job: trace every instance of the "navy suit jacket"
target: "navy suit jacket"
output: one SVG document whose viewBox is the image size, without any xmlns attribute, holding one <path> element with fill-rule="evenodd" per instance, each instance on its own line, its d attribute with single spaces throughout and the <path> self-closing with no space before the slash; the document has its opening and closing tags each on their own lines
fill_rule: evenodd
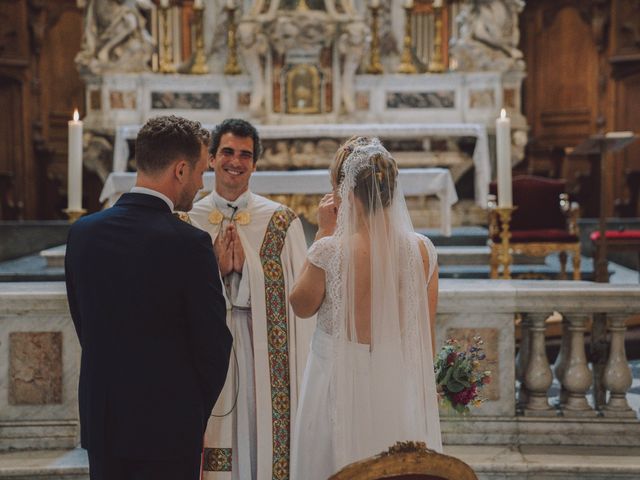
<svg viewBox="0 0 640 480">
<path fill-rule="evenodd" d="M 70 229 L 65 260 L 67 292 L 70 310 L 82 349 L 79 396 L 82 447 L 89 449 L 105 449 L 116 456 L 141 459 L 170 459 L 191 456 L 201 448 L 207 421 L 226 378 L 232 339 L 226 324 L 226 309 L 210 235 L 176 218 L 162 199 L 147 194 L 127 193 L 111 208 L 78 220 Z"/>
</svg>

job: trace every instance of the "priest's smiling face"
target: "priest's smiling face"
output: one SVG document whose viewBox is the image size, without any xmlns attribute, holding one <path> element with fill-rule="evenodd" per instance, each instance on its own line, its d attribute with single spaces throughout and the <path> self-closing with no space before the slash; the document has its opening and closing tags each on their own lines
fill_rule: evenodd
<svg viewBox="0 0 640 480">
<path fill-rule="evenodd" d="M 227 200 L 234 201 L 243 193 L 248 189 L 250 176 L 256 167 L 253 158 L 254 145 L 252 137 L 245 137 L 237 136 L 229 131 L 221 136 L 220 143 L 216 153 L 210 157 L 210 165 L 215 173 L 215 184 L 217 193 Z"/>
</svg>

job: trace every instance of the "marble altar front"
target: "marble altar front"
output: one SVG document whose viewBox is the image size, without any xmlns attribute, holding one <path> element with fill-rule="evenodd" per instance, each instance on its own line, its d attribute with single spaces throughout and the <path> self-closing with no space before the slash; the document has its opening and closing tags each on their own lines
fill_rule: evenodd
<svg viewBox="0 0 640 480">
<path fill-rule="evenodd" d="M 317 205 L 321 196 L 331 191 L 329 176 L 326 170 L 299 170 L 295 171 L 256 171 L 251 175 L 250 187 L 253 193 L 268 196 L 286 203 L 298 213 L 304 215 L 309 222 L 315 223 Z M 442 234 L 451 236 L 451 209 L 458 199 L 454 184 L 449 169 L 427 168 L 425 169 L 400 169 L 399 176 L 400 185 L 405 196 L 418 197 L 433 195 L 437 197 L 440 203 L 440 222 Z M 135 172 L 114 172 L 107 178 L 99 199 L 111 207 L 122 193 L 128 192 L 134 185 L 136 176 Z M 215 175 L 213 172 L 206 172 L 203 177 L 204 186 L 197 196 L 198 199 L 211 192 L 213 188 Z"/>
</svg>

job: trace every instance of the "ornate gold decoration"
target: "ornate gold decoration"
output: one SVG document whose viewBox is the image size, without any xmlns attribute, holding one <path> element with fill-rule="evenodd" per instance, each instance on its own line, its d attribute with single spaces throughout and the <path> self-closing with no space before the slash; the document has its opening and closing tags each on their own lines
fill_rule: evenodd
<svg viewBox="0 0 640 480">
<path fill-rule="evenodd" d="M 317 68 L 306 64 L 298 64 L 291 68 L 286 75 L 286 107 L 287 113 L 302 113 L 307 114 L 320 113 L 320 76 Z"/>
<path fill-rule="evenodd" d="M 398 73 L 409 74 L 417 73 L 417 69 L 414 63 L 411 49 L 412 45 L 412 31 L 411 24 L 413 5 L 404 5 L 405 13 L 405 29 L 403 43 L 403 49 L 401 57 L 401 62 L 397 69 Z"/>
<path fill-rule="evenodd" d="M 162 31 L 162 35 L 163 39 L 160 51 L 159 64 L 159 71 L 162 73 L 175 73 L 176 69 L 173 63 L 173 54 L 169 37 L 169 22 L 168 20 L 169 6 L 165 7 L 161 6 L 159 10 L 160 16 L 160 27 Z"/>
<path fill-rule="evenodd" d="M 174 214 L 177 218 L 186 223 L 191 224 L 192 224 L 191 220 L 188 214 L 188 213 L 180 211 L 175 211 Z"/>
<path fill-rule="evenodd" d="M 87 213 L 86 209 L 75 210 L 65 209 L 62 211 L 67 215 L 69 222 L 69 223 L 73 223 L 79 219 L 82 216 Z"/>
<path fill-rule="evenodd" d="M 219 210 L 215 209 L 209 213 L 208 218 L 209 222 L 214 225 L 217 225 L 221 223 L 224 218 L 224 215 Z"/>
<path fill-rule="evenodd" d="M 226 5 L 225 9 L 227 13 L 228 20 L 227 43 L 228 52 L 226 64 L 223 72 L 228 75 L 239 75 L 242 71 L 238 63 L 237 54 L 237 40 L 236 38 L 237 26 L 235 22 L 235 11 L 237 7 L 235 5 Z"/>
<path fill-rule="evenodd" d="M 245 225 L 250 224 L 251 216 L 249 211 L 241 211 L 236 214 L 233 218 L 224 216 L 222 212 L 218 209 L 214 209 L 209 213 L 208 218 L 209 222 L 214 225 L 218 225 L 224 220 L 232 221 L 240 225 Z"/>
<path fill-rule="evenodd" d="M 442 7 L 437 7 L 433 6 L 434 16 L 435 30 L 433 48 L 433 54 L 428 66 L 428 71 L 432 73 L 442 73 L 445 69 L 442 56 Z"/>
<path fill-rule="evenodd" d="M 382 74 L 384 70 L 380 61 L 380 47 L 378 27 L 378 23 L 379 11 L 381 7 L 379 4 L 371 4 L 367 7 L 371 10 L 371 33 L 372 37 L 369 64 L 366 69 L 366 72 L 370 74 Z"/>
<path fill-rule="evenodd" d="M 204 26 L 203 7 L 198 7 L 194 6 L 195 43 L 195 57 L 193 66 L 191 68 L 190 72 L 194 74 L 206 74 L 209 72 L 209 68 L 206 62 L 206 58 L 204 48 Z"/>
<path fill-rule="evenodd" d="M 408 441 L 396 443 L 385 452 L 351 464 L 345 467 L 337 473 L 331 476 L 328 480 L 374 480 L 382 478 L 393 478 L 409 476 L 463 480 L 477 480 L 477 476 L 469 466 L 460 459 L 439 453 L 426 447 L 425 443 Z"/>
<path fill-rule="evenodd" d="M 268 195 L 268 198 L 276 202 L 286 205 L 300 217 L 304 216 L 307 221 L 313 225 L 317 225 L 317 215 L 318 205 L 322 195 L 289 194 L 288 194 L 280 194 L 276 195 Z"/>
</svg>

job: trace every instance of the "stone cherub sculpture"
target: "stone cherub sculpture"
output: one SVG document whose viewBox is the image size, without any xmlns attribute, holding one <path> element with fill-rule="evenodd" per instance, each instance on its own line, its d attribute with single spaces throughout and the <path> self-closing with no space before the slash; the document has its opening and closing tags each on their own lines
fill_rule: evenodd
<svg viewBox="0 0 640 480">
<path fill-rule="evenodd" d="M 370 35 L 369 29 L 365 23 L 361 21 L 353 21 L 345 26 L 338 40 L 338 50 L 342 58 L 342 73 L 341 92 L 342 102 L 346 113 L 353 113 L 355 110 L 355 94 L 354 90 L 355 82 L 355 75 L 358 68 L 367 48 L 367 40 Z"/>
<path fill-rule="evenodd" d="M 518 23 L 518 15 L 523 9 L 525 4 L 524 0 L 466 0 L 456 21 L 460 26 L 460 37 L 452 41 L 450 50 L 452 58 L 456 60 L 458 70 L 467 71 L 492 70 L 497 71 L 524 70 L 523 54 L 518 48 L 520 33 Z"/>
<path fill-rule="evenodd" d="M 146 71 L 150 69 L 150 61 L 154 48 L 154 42 L 146 27 L 146 20 L 143 12 L 152 9 L 153 5 L 150 0 L 86 0 L 83 38 L 81 50 L 76 57 L 76 63 L 82 73 L 99 74 L 109 72 L 135 72 Z"/>
</svg>

